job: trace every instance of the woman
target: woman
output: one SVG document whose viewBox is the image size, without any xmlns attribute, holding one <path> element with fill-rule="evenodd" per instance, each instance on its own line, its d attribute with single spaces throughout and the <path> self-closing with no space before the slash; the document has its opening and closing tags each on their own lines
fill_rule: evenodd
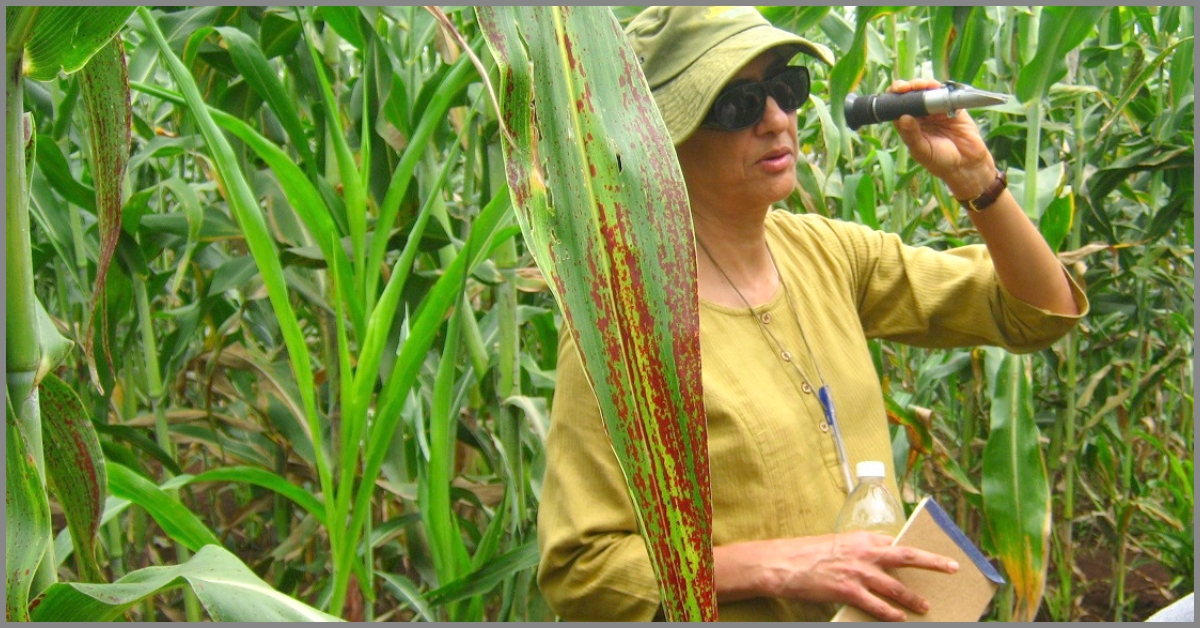
<svg viewBox="0 0 1200 628">
<path fill-rule="evenodd" d="M 896 620 L 926 610 L 926 601 L 888 576 L 885 569 L 908 566 L 952 572 L 957 568 L 947 558 L 914 549 L 889 547 L 890 537 L 865 533 L 833 534 L 834 520 L 848 489 L 843 469 L 862 460 L 886 461 L 891 489 L 897 491 L 881 391 L 868 350 L 867 338 L 883 338 L 931 348 L 991 343 L 1019 352 L 1042 349 L 1066 332 L 1086 309 L 1087 303 L 1009 192 L 969 115 L 899 120 L 895 125 L 916 160 L 946 184 L 955 197 L 976 202 L 971 218 L 986 243 L 943 253 L 903 245 L 896 236 L 814 216 L 770 209 L 796 186 L 797 108 L 807 97 L 807 73 L 786 63 L 800 51 L 829 63 L 826 49 L 772 26 L 753 9 L 742 7 L 651 7 L 634 19 L 626 29 L 674 142 L 689 194 L 697 241 L 704 399 L 708 423 L 714 521 L 713 534 L 716 586 L 721 619 L 827 620 L 839 604 L 852 604 L 882 619 Z M 548 444 L 548 461 L 539 515 L 540 585 L 552 608 L 566 619 L 651 620 L 659 610 L 657 587 L 620 472 L 570 334 L 563 334 Z M 818 391 L 829 390 L 838 410 L 846 461 L 826 423 Z M 892 85 L 895 92 L 937 87 L 935 80 L 916 80 Z"/>
</svg>

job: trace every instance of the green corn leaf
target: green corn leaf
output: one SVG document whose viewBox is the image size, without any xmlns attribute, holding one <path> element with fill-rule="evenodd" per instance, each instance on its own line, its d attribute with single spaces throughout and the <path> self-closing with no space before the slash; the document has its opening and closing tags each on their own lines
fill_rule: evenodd
<svg viewBox="0 0 1200 628">
<path fill-rule="evenodd" d="M 39 359 L 33 385 L 36 386 L 68 357 L 74 347 L 74 343 L 60 333 L 52 318 L 38 298 L 34 297 L 36 313 L 38 343 L 40 348 Z"/>
<path fill-rule="evenodd" d="M 389 450 L 393 435 L 401 418 L 403 406 L 450 307 L 461 295 L 463 277 L 489 256 L 504 236 L 505 219 L 510 217 L 508 196 L 503 188 L 485 207 L 474 221 L 466 244 L 451 264 L 447 266 L 435 285 L 426 294 L 413 317 L 411 329 L 378 398 L 376 416 L 371 427 L 371 433 L 354 503 L 349 512 L 352 518 L 350 530 L 360 529 L 367 514 L 373 487 Z"/>
<path fill-rule="evenodd" d="M 88 323 L 84 331 L 84 356 L 95 384 L 100 388 L 92 344 L 91 325 L 99 306 L 104 300 L 107 272 L 121 232 L 122 190 L 130 152 L 132 117 L 128 74 L 122 38 L 114 36 L 96 52 L 79 74 L 82 97 L 88 121 L 89 151 L 96 196 L 95 206 L 100 240 L 96 275 L 93 286 Z M 102 329 L 107 329 L 107 310 L 101 310 Z M 105 345 L 105 358 L 111 364 L 112 360 Z"/>
<path fill-rule="evenodd" d="M 1096 24 L 1107 7 L 1103 6 L 1082 7 L 1078 6 L 1052 6 L 1043 8 L 1040 20 L 1036 53 L 1032 59 L 1021 68 L 1016 85 L 1016 94 L 1021 104 L 1045 97 L 1051 85 L 1060 80 L 1066 75 L 1066 55 L 1080 44 L 1095 28 Z"/>
<path fill-rule="evenodd" d="M 134 10 L 133 6 L 115 6 L 111 7 L 84 5 L 43 7 L 36 17 L 32 32 L 25 42 L 25 55 L 24 74 L 34 79 L 47 81 L 55 78 L 60 71 L 70 74 L 82 69 L 96 53 L 107 45 L 128 19 Z"/>
<path fill-rule="evenodd" d="M 298 153 L 302 162 L 309 171 L 315 173 L 315 160 L 297 110 L 294 95 L 288 93 L 263 51 L 250 36 L 233 27 L 219 27 L 215 29 L 224 39 L 234 64 L 247 83 L 265 100 L 276 115 Z M 292 22 L 296 27 L 296 35 L 299 35 L 299 23 Z"/>
<path fill-rule="evenodd" d="M 1190 36 L 1178 42 L 1178 48 L 1173 55 L 1170 67 L 1170 86 L 1171 102 L 1177 106 L 1181 106 L 1187 96 L 1194 98 L 1194 37 Z"/>
<path fill-rule="evenodd" d="M 875 178 L 868 176 L 863 176 L 855 187 L 853 195 L 854 201 L 854 210 L 859 219 L 860 223 L 877 230 L 882 228 L 877 216 L 876 209 Z M 845 196 L 850 199 L 850 193 Z"/>
<path fill-rule="evenodd" d="M 350 270 L 354 278 L 354 290 L 365 291 L 366 255 L 366 242 L 367 202 L 364 178 L 346 140 L 345 132 L 338 123 L 341 118 L 339 107 L 316 46 L 308 46 L 320 88 L 320 94 L 326 114 L 327 135 L 337 164 L 339 181 L 342 185 L 345 208 L 352 244 L 352 266 Z M 325 7 L 331 15 L 352 12 L 353 24 L 358 24 L 360 10 L 356 7 Z"/>
<path fill-rule="evenodd" d="M 931 63 L 935 78 L 942 81 L 951 78 L 950 69 L 950 51 L 955 33 L 954 15 L 957 7 L 949 6 L 941 6 L 933 8 L 930 49 Z"/>
<path fill-rule="evenodd" d="M 1016 621 L 1033 621 L 1041 602 L 1046 582 L 1051 514 L 1048 476 L 1039 445 L 1039 431 L 1034 421 L 1031 367 L 1029 357 L 1012 355 L 1000 349 L 988 348 L 985 361 L 991 400 L 991 428 L 983 454 L 983 474 L 981 484 L 984 516 L 992 545 L 1013 587 L 1014 601 L 1012 619 Z"/>
<path fill-rule="evenodd" d="M 503 143 L 506 169 L 523 234 L 552 289 L 576 339 L 618 459 L 624 471 L 659 586 L 667 620 L 715 620 L 711 543 L 711 508 L 705 421 L 701 402 L 695 248 L 685 188 L 672 146 L 634 55 L 610 10 L 590 7 L 478 7 L 479 20 L 501 70 L 502 116 L 515 142 Z"/>
<path fill-rule="evenodd" d="M 365 36 L 362 29 L 362 16 L 360 8 L 356 6 L 322 6 L 318 16 L 341 37 L 358 50 L 362 50 L 365 44 Z"/>
<path fill-rule="evenodd" d="M 270 490 L 290 500 L 315 517 L 322 525 L 326 525 L 324 505 L 306 489 L 290 482 L 285 478 L 262 468 L 245 466 L 215 469 L 193 476 L 187 476 L 187 484 L 222 481 L 257 486 Z"/>
<path fill-rule="evenodd" d="M 434 133 L 444 122 L 448 111 L 459 95 L 475 77 L 474 69 L 465 53 L 445 75 L 422 112 L 420 118 L 394 171 L 386 194 L 380 205 L 379 215 L 375 225 L 376 237 L 372 239 L 367 262 L 367 268 L 375 269 L 381 266 L 387 252 L 386 239 L 379 235 L 390 231 L 395 224 L 400 205 L 407 192 L 409 185 L 415 180 L 414 171 L 421 158 L 427 154 L 429 142 Z M 377 273 L 370 273 L 367 277 L 367 294 L 375 294 Z"/>
<path fill-rule="evenodd" d="M 231 146 L 214 121 L 194 79 L 171 49 L 149 10 L 139 6 L 138 12 L 167 67 L 183 94 L 212 155 L 230 206 L 244 233 L 246 243 L 260 271 L 287 348 L 298 390 L 302 400 L 323 491 L 328 495 L 332 488 L 332 473 L 325 455 L 315 402 L 313 371 L 307 346 L 290 300 L 289 292 L 278 253 L 262 212 L 239 165 Z M 332 237 L 332 234 L 314 234 L 318 237 Z"/>
<path fill-rule="evenodd" d="M 1032 220 L 1039 221 L 1047 209 L 1056 198 L 1060 187 L 1062 186 L 1066 175 L 1065 162 L 1059 161 L 1039 170 L 1035 173 L 1034 182 L 1036 186 L 1035 202 L 1024 207 L 1026 213 Z M 1023 170 L 1013 167 L 1008 169 L 1009 177 L 1009 189 L 1015 198 L 1025 199 L 1027 180 L 1031 177 Z"/>
<path fill-rule="evenodd" d="M 1123 113 L 1125 108 L 1135 96 L 1145 88 L 1148 81 L 1157 74 L 1166 61 L 1176 53 L 1177 49 L 1187 53 L 1190 59 L 1194 37 L 1187 37 L 1169 46 L 1163 50 L 1149 63 L 1144 66 L 1133 79 L 1127 82 L 1124 89 L 1111 111 L 1100 126 L 1097 135 L 1103 135 L 1110 125 Z M 1177 81 L 1181 83 L 1186 83 L 1186 81 Z"/>
<path fill-rule="evenodd" d="M 985 61 L 991 54 L 991 43 L 993 32 L 992 22 L 988 17 L 985 7 L 971 7 L 964 21 L 961 34 L 955 39 L 952 65 L 948 79 L 973 84 Z"/>
<path fill-rule="evenodd" d="M 350 266 L 346 249 L 338 244 L 338 238 L 342 233 L 333 218 L 332 212 L 317 188 L 284 150 L 260 134 L 243 121 L 219 109 L 209 108 L 209 113 L 218 125 L 245 143 L 272 169 L 286 198 L 316 239 L 323 258 L 332 272 L 339 272 L 336 283 L 342 295 L 342 302 L 349 307 L 352 324 L 356 330 L 364 327 L 363 300 L 353 289 L 352 279 L 348 273 Z M 179 94 L 150 85 L 136 83 L 132 86 L 139 91 L 182 105 L 187 101 Z M 342 261 L 339 265 L 330 262 L 336 257 Z"/>
<path fill-rule="evenodd" d="M 417 586 L 409 579 L 402 575 L 383 572 L 377 572 L 376 575 L 380 577 L 388 588 L 392 590 L 397 599 L 407 604 L 417 615 L 420 619 L 430 622 L 437 621 L 437 616 L 426 601 Z"/>
<path fill-rule="evenodd" d="M 169 537 L 192 550 L 197 550 L 206 545 L 221 545 L 215 534 L 190 511 L 158 486 L 124 466 L 110 461 L 108 465 L 108 475 L 110 490 L 114 496 L 129 500 L 145 509 Z"/>
<path fill-rule="evenodd" d="M 40 150 L 36 150 L 33 156 L 38 169 L 52 188 L 66 200 L 88 211 L 95 211 L 95 192 L 93 188 L 82 183 L 75 179 L 68 161 L 61 148 L 52 137 L 39 133 L 33 137 L 35 145 L 40 144 Z"/>
<path fill-rule="evenodd" d="M 79 561 L 81 574 L 89 581 L 97 582 L 102 580 L 95 552 L 97 534 L 108 490 L 105 459 L 97 435 L 90 418 L 78 396 L 65 382 L 51 374 L 41 381 L 39 394 L 43 417 L 42 424 L 47 476 L 63 509 Z"/>
<path fill-rule="evenodd" d="M 448 604 L 486 594 L 516 573 L 536 566 L 538 561 L 538 550 L 536 540 L 531 540 L 507 553 L 486 562 L 478 569 L 460 579 L 442 586 L 425 595 L 425 600 L 431 605 Z"/>
<path fill-rule="evenodd" d="M 209 545 L 202 548 L 187 563 L 166 567 L 149 567 L 133 572 L 110 584 L 59 583 L 51 586 L 32 612 L 32 621 L 119 621 L 127 611 L 145 599 L 189 585 L 213 620 L 225 622 L 304 622 L 341 620 L 278 592 L 256 575 L 238 558 L 219 546 Z"/>
<path fill-rule="evenodd" d="M 299 21 L 285 12 L 286 9 L 268 9 L 264 14 L 259 31 L 259 46 L 266 58 L 273 58 L 285 54 L 294 50 L 301 37 L 301 25 Z"/>
<path fill-rule="evenodd" d="M 1074 221 L 1075 209 L 1075 193 L 1068 193 L 1067 195 L 1056 199 L 1049 204 L 1038 223 L 1039 230 L 1046 241 L 1053 251 L 1058 252 L 1070 231 Z"/>
<path fill-rule="evenodd" d="M 776 26 L 795 33 L 804 33 L 818 24 L 830 10 L 831 6 L 767 6 L 759 7 L 762 14 Z"/>
<path fill-rule="evenodd" d="M 856 18 L 854 38 L 850 47 L 834 65 L 830 75 L 829 83 L 831 87 L 830 106 L 834 120 L 841 126 L 845 125 L 844 110 L 846 96 L 858 86 L 865 73 L 867 59 L 868 29 L 873 19 L 896 12 L 901 7 L 881 6 L 865 7 L 861 6 L 856 8 Z"/>
<path fill-rule="evenodd" d="M 35 573 L 50 543 L 51 522 L 46 494 L 34 463 L 25 446 L 25 441 L 17 425 L 17 418 L 11 403 L 12 397 L 6 394 L 6 510 L 5 514 L 6 556 L 6 621 L 28 621 L 28 600 Z"/>
</svg>

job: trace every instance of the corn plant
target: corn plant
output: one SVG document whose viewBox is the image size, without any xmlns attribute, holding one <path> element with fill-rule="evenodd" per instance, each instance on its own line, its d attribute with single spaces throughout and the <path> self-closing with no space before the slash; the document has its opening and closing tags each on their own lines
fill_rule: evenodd
<svg viewBox="0 0 1200 628">
<path fill-rule="evenodd" d="M 558 284 L 568 264 L 541 264 L 535 215 L 510 204 L 505 167 L 520 151 L 506 136 L 531 110 L 510 96 L 499 117 L 485 83 L 508 80 L 480 25 L 486 15 L 517 15 L 536 78 L 561 62 L 553 15 L 574 45 L 616 37 L 570 26 L 589 10 L 380 7 L 211 7 L 5 9 L 10 67 L 34 33 L 63 53 L 61 30 L 39 25 L 47 15 L 72 15 L 118 36 L 89 44 L 128 66 L 130 141 L 124 175 L 108 177 L 94 130 L 99 78 L 120 72 L 65 62 L 10 84 L 6 94 L 9 472 L 9 576 L 40 566 L 38 580 L 10 579 L 8 610 L 25 609 L 21 597 L 44 592 L 38 618 L 66 611 L 135 619 L 230 618 L 211 597 L 178 593 L 204 589 L 203 568 L 247 577 L 227 597 L 281 600 L 266 588 L 353 620 L 552 620 L 535 587 L 535 519 L 560 327 L 589 330 Z M 881 91 L 892 79 L 929 75 L 1015 95 L 1007 106 L 972 113 L 1031 217 L 1092 301 L 1092 312 L 1068 338 L 1030 357 L 999 356 L 984 350 L 929 351 L 874 344 L 907 500 L 934 493 L 970 534 L 1025 585 L 1002 596 L 990 618 L 1137 619 L 1153 601 L 1125 581 L 1153 565 L 1171 572 L 1157 589 L 1191 590 L 1193 520 L 1190 480 L 1193 445 L 1193 10 L 1189 7 L 765 7 L 770 20 L 830 45 L 840 62 L 834 70 L 814 66 L 814 95 L 801 111 L 799 186 L 786 205 L 898 232 L 909 242 L 943 248 L 976 241 L 960 207 L 914 165 L 887 124 L 848 132 L 838 117 L 843 93 Z M 612 51 L 576 59 L 596 85 L 620 71 Z M 582 157 L 547 151 L 569 136 L 544 127 L 545 168 L 578 166 Z M 1013 486 L 1045 479 L 1050 505 L 1030 511 Z M 576 74 L 559 67 L 559 93 L 580 89 Z M 89 483 L 55 482 L 58 473 L 79 473 L 91 467 Z M 115 580 L 131 595 L 108 603 L 103 588 Z M 1012 562 L 1020 547 L 1042 548 L 1043 559 Z M 623 120 L 612 106 L 578 120 Z M 68 514 L 51 539 L 49 511 Z M 623 149 L 620 164 L 629 173 L 635 154 Z M 638 8 L 613 7 L 620 23 Z M 591 90 L 597 98 L 639 90 Z M 245 572 L 212 541 L 244 560 Z M 555 188 L 550 206 L 570 195 Z"/>
<path fill-rule="evenodd" d="M 101 578 L 94 551 L 104 493 L 110 488 L 117 492 L 146 482 L 118 465 L 106 465 L 97 436 L 76 393 L 50 372 L 62 358 L 62 342 L 55 329 L 39 322 L 30 315 L 46 315 L 33 291 L 28 216 L 28 186 L 33 164 L 25 152 L 32 147 L 32 124 L 27 125 L 23 99 L 24 75 L 47 81 L 59 73 L 82 71 L 83 95 L 88 112 L 92 170 L 113 176 L 111 181 L 97 176 L 95 206 L 100 219 L 101 249 L 93 299 L 104 294 L 105 274 L 116 244 L 114 225 L 120 209 L 120 180 L 127 156 L 129 131 L 128 86 L 121 43 L 113 37 L 132 11 L 127 9 L 53 8 L 24 7 L 5 10 L 10 39 L 6 57 L 8 152 L 13 159 L 6 174 L 6 211 L 10 241 L 9 320 L 8 337 L 27 339 L 16 353 L 9 351 L 6 404 L 7 476 L 11 479 L 6 540 L 6 619 L 15 620 L 57 621 L 115 619 L 141 600 L 178 587 L 181 579 L 195 587 L 212 617 L 237 621 L 337 619 L 272 590 L 223 547 L 213 534 L 191 514 L 151 484 L 151 498 L 137 501 L 152 509 L 164 528 L 181 521 L 185 524 L 174 536 L 190 549 L 203 549 L 196 559 L 171 568 L 151 568 L 134 572 L 111 584 L 57 582 L 46 488 L 52 486 L 66 515 L 83 574 L 94 581 Z"/>
</svg>

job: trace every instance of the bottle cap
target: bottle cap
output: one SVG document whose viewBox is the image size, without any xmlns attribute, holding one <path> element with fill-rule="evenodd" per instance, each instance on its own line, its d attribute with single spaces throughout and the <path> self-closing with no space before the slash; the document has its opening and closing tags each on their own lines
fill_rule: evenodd
<svg viewBox="0 0 1200 628">
<path fill-rule="evenodd" d="M 866 477 L 875 478 L 882 478 L 886 476 L 884 463 L 880 461 L 862 461 L 856 464 L 857 477 L 861 479 Z"/>
</svg>

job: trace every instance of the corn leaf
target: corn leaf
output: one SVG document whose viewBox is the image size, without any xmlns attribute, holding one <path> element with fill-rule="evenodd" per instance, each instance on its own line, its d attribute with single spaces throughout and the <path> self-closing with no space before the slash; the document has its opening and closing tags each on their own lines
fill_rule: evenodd
<svg viewBox="0 0 1200 628">
<path fill-rule="evenodd" d="M 186 563 L 168 567 L 149 567 L 133 572 L 110 584 L 59 583 L 51 586 L 32 612 L 32 621 L 119 621 L 126 611 L 146 598 L 168 592 L 182 586 L 190 586 L 212 619 L 216 621 L 247 622 L 286 621 L 295 622 L 336 621 L 340 620 L 278 592 L 256 575 L 238 558 L 219 546 L 209 545 L 202 548 Z"/>
<path fill-rule="evenodd" d="M 462 600 L 484 595 L 498 586 L 515 573 L 535 567 L 538 562 L 538 550 L 536 540 L 530 540 L 501 556 L 485 562 L 481 567 L 458 580 L 446 584 L 426 594 L 425 599 L 430 605 L 448 604 Z"/>
<path fill-rule="evenodd" d="M 28 599 L 34 576 L 50 542 L 51 523 L 47 499 L 35 465 L 26 448 L 11 401 L 12 397 L 6 395 L 6 510 L 5 514 L 6 558 L 6 621 L 28 621 Z"/>
<path fill-rule="evenodd" d="M 263 215 L 228 141 L 216 125 L 193 77 L 171 49 L 149 10 L 139 6 L 138 11 L 166 66 L 179 86 L 211 153 L 230 206 L 244 232 L 246 243 L 259 269 L 288 351 L 297 388 L 302 399 L 307 428 L 312 439 L 322 489 L 328 498 L 332 490 L 332 474 L 325 456 L 315 402 L 313 371 L 307 346 L 291 303 L 278 252 Z M 315 237 L 334 237 L 332 233 L 316 233 Z"/>
<path fill-rule="evenodd" d="M 249 35 L 233 27 L 219 27 L 215 30 L 222 36 L 235 66 L 247 82 L 270 106 L 291 140 L 291 144 L 299 154 L 301 161 L 310 172 L 315 172 L 314 157 L 301 121 L 294 97 L 288 93 L 262 49 Z M 294 34 L 299 35 L 299 23 L 291 22 L 296 25 Z"/>
<path fill-rule="evenodd" d="M 900 7 L 884 6 L 865 7 L 861 6 L 856 9 L 856 22 L 853 43 L 841 58 L 835 63 L 830 76 L 830 106 L 834 120 L 838 122 L 839 127 L 844 126 L 844 102 L 847 95 L 856 88 L 866 72 L 868 36 L 870 20 L 896 12 Z"/>
<path fill-rule="evenodd" d="M 948 78 L 965 83 L 974 83 L 985 61 L 991 54 L 991 43 L 994 29 L 985 7 L 971 7 L 964 21 L 961 35 L 954 40 L 955 51 L 952 56 L 952 68 Z"/>
<path fill-rule="evenodd" d="M 42 424 L 47 476 L 63 509 L 79 559 L 82 575 L 90 581 L 101 581 L 102 576 L 96 561 L 96 538 L 108 490 L 105 460 L 98 437 L 89 416 L 75 391 L 52 373 L 41 381 L 39 394 L 43 418 Z"/>
<path fill-rule="evenodd" d="M 54 79 L 60 71 L 70 74 L 82 69 L 96 53 L 106 46 L 127 20 L 134 10 L 134 6 L 102 6 L 85 5 L 43 7 L 37 15 L 31 35 L 25 42 L 25 51 L 24 73 L 31 78 L 44 81 Z"/>
<path fill-rule="evenodd" d="M 522 231 L 559 304 L 577 342 L 618 459 L 623 469 L 658 582 L 667 620 L 715 620 L 711 550 L 711 510 L 706 427 L 700 393 L 699 326 L 694 240 L 684 184 L 670 141 L 636 60 L 610 10 L 590 7 L 478 7 L 479 20 L 501 69 L 502 116 L 515 141 L 503 144 L 506 171 Z"/>
<path fill-rule="evenodd" d="M 96 198 L 95 206 L 100 238 L 100 247 L 87 327 L 84 333 L 84 353 L 94 382 L 99 389 L 99 376 L 96 369 L 90 327 L 99 305 L 104 299 L 107 272 L 118 242 L 121 229 L 122 191 L 130 151 L 132 116 L 128 72 L 122 38 L 113 37 L 98 50 L 79 74 L 82 96 L 88 121 L 89 146 Z M 107 328 L 107 310 L 101 310 L 102 330 Z M 111 365 L 111 358 L 105 346 L 105 357 Z"/>
<path fill-rule="evenodd" d="M 1021 68 L 1016 85 L 1016 94 L 1021 104 L 1045 97 L 1051 85 L 1066 76 L 1066 58 L 1068 53 L 1079 45 L 1094 29 L 1101 15 L 1108 8 L 1102 5 L 1089 7 L 1071 6 L 1056 6 L 1044 8 L 1041 16 L 1036 52 L 1033 58 Z"/>
<path fill-rule="evenodd" d="M 197 550 L 206 545 L 220 545 L 218 538 L 197 516 L 168 494 L 160 487 L 121 464 L 110 462 L 108 466 L 108 475 L 110 490 L 114 496 L 129 500 L 145 509 L 169 537 L 192 550 Z"/>
<path fill-rule="evenodd" d="M 214 469 L 194 476 L 180 476 L 186 479 L 186 484 L 193 484 L 205 482 L 231 482 L 244 485 L 254 485 L 273 491 L 300 506 L 324 525 L 326 525 L 324 505 L 305 488 L 291 483 L 285 478 L 265 469 L 247 466 Z"/>
<path fill-rule="evenodd" d="M 991 400 L 991 430 L 983 454 L 983 475 L 981 485 L 984 515 L 992 545 L 1013 587 L 1014 598 L 1013 621 L 1033 621 L 1041 602 L 1045 586 L 1051 514 L 1048 477 L 1039 445 L 1039 432 L 1034 421 L 1031 368 L 1029 356 L 1016 356 L 995 348 L 988 348 L 986 362 Z"/>
</svg>

